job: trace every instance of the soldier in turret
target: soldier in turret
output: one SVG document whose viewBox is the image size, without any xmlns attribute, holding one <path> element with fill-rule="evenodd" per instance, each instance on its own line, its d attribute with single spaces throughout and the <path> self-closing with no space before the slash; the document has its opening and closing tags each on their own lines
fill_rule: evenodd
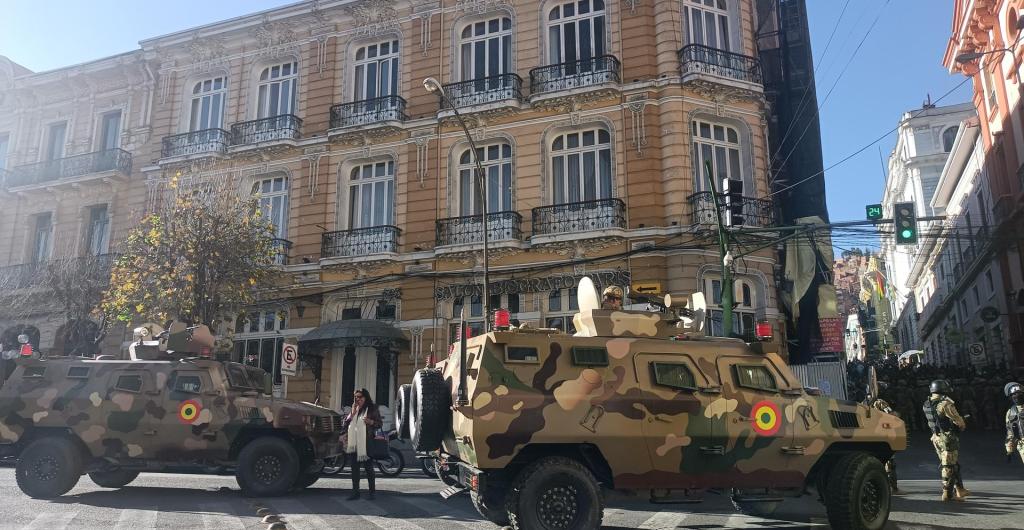
<svg viewBox="0 0 1024 530">
<path fill-rule="evenodd" d="M 623 294 L 622 288 L 612 285 L 604 289 L 602 297 L 602 309 L 607 310 L 622 310 Z"/>
<path fill-rule="evenodd" d="M 1020 383 L 1012 382 L 1006 385 L 1003 392 L 1011 399 L 1012 403 L 1011 407 L 1006 411 L 1005 422 L 1007 435 L 1005 445 L 1007 460 L 1009 463 L 1015 450 L 1024 461 L 1024 388 Z"/>
<path fill-rule="evenodd" d="M 924 402 L 922 409 L 932 434 L 931 439 L 939 458 L 943 490 L 941 498 L 944 501 L 963 501 L 970 493 L 963 485 L 958 462 L 959 444 L 959 435 L 965 428 L 965 422 L 957 410 L 954 401 L 948 396 L 953 392 L 949 382 L 943 379 L 932 381 L 930 388 L 930 396 Z"/>
</svg>

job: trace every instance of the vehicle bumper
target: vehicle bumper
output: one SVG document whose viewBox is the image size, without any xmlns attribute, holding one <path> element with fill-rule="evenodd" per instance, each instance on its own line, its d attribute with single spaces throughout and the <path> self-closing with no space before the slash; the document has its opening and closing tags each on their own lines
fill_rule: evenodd
<svg viewBox="0 0 1024 530">
<path fill-rule="evenodd" d="M 454 475 L 460 485 L 467 489 L 478 493 L 485 490 L 488 478 L 488 474 L 484 471 L 463 462 L 448 462 L 449 467 L 455 466 L 458 471 Z"/>
</svg>

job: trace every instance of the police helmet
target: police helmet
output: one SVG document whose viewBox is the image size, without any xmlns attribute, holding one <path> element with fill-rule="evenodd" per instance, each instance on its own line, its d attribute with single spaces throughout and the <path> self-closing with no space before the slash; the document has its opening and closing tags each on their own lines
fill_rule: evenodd
<svg viewBox="0 0 1024 530">
<path fill-rule="evenodd" d="M 1024 388 L 1020 383 L 1014 382 L 1009 382 L 1004 387 L 1004 393 L 1006 397 L 1009 397 L 1016 393 L 1024 392 Z"/>
<path fill-rule="evenodd" d="M 939 379 L 931 382 L 930 387 L 930 392 L 938 394 L 948 394 L 952 393 L 952 388 L 950 384 L 947 380 L 943 379 Z"/>
</svg>

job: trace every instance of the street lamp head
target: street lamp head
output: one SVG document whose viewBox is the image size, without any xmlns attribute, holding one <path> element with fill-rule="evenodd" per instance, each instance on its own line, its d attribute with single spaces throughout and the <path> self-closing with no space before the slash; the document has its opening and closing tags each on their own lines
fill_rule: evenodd
<svg viewBox="0 0 1024 530">
<path fill-rule="evenodd" d="M 428 77 L 423 80 L 423 85 L 425 90 L 430 93 L 438 93 L 443 96 L 443 89 L 438 80 L 432 77 Z"/>
<path fill-rule="evenodd" d="M 987 54 L 989 52 L 968 52 L 957 55 L 955 58 L 955 62 L 962 64 L 968 63 L 974 61 Z"/>
</svg>

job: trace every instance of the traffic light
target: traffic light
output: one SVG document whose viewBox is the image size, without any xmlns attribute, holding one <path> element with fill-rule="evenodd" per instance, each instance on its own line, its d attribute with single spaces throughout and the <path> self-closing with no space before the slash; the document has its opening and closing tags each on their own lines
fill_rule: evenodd
<svg viewBox="0 0 1024 530">
<path fill-rule="evenodd" d="M 725 199 L 724 222 L 726 226 L 740 226 L 744 224 L 743 207 L 743 180 L 724 178 L 722 182 L 723 194 Z"/>
<path fill-rule="evenodd" d="M 918 239 L 918 231 L 915 207 L 914 202 L 903 202 L 894 204 L 894 215 L 895 237 L 896 243 L 905 245 L 916 244 Z"/>
</svg>

